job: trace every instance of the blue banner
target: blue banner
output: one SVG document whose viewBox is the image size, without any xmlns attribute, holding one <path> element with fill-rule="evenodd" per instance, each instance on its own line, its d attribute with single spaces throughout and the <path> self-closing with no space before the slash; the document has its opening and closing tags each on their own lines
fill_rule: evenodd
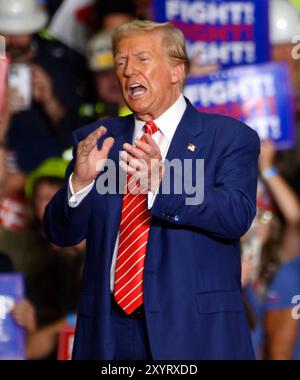
<svg viewBox="0 0 300 380">
<path fill-rule="evenodd" d="M 24 294 L 23 277 L 21 274 L 4 274 L 0 276 L 0 359 L 11 359 L 18 360 L 25 359 L 25 336 L 23 328 L 16 324 L 11 314 L 11 311 L 15 304 L 17 302 L 23 299 Z"/>
<path fill-rule="evenodd" d="M 155 21 L 162 22 L 170 21 L 184 33 L 187 41 L 187 49 L 190 59 L 194 59 L 198 64 L 217 64 L 223 68 L 228 68 L 236 65 L 261 63 L 269 61 L 270 57 L 268 4 L 268 0 L 152 0 L 153 8 L 153 14 Z"/>
<path fill-rule="evenodd" d="M 293 100 L 292 87 L 288 65 L 285 63 L 271 63 L 267 64 L 244 66 L 230 69 L 218 72 L 209 76 L 197 78 L 188 78 L 184 92 L 189 99 L 200 111 L 221 114 L 231 116 L 244 122 L 257 131 L 261 139 L 270 138 L 275 142 L 277 149 L 288 149 L 294 146 L 295 142 L 295 115 L 293 107 L 294 99 Z"/>
</svg>

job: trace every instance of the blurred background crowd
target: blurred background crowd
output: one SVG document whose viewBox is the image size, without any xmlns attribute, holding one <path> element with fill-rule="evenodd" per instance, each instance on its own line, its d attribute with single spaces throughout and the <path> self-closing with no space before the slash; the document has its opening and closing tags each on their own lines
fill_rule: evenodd
<svg viewBox="0 0 300 380">
<path fill-rule="evenodd" d="M 55 246 L 45 236 L 42 225 L 43 212 L 48 202 L 63 183 L 65 170 L 72 155 L 72 130 L 102 118 L 128 115 L 130 111 L 123 102 L 114 73 L 111 42 L 111 33 L 118 25 L 136 18 L 153 19 L 151 0 L 100 0 L 96 1 L 72 0 L 0 0 L 0 35 L 5 37 L 9 66 L 7 89 L 0 97 L 0 270 L 4 274 L 17 272 L 24 274 L 25 298 L 16 303 L 10 312 L 16 324 L 23 327 L 26 332 L 26 359 L 57 359 L 59 335 L 64 328 L 74 326 L 85 250 L 85 242 L 78 246 L 63 249 Z M 292 78 L 294 110 L 296 125 L 296 144 L 292 149 L 276 151 L 275 144 L 269 139 L 262 141 L 259 163 L 260 174 L 258 183 L 257 214 L 252 226 L 241 242 L 242 266 L 242 281 L 245 306 L 258 359 L 300 359 L 300 311 L 297 305 L 300 301 L 300 139 L 300 60 L 292 57 L 293 36 L 300 34 L 300 2 L 285 0 L 269 0 L 271 61 L 287 61 Z M 190 75 L 205 76 L 219 69 L 215 64 L 203 66 L 192 59 Z M 76 22 L 70 20 L 76 8 Z"/>
</svg>

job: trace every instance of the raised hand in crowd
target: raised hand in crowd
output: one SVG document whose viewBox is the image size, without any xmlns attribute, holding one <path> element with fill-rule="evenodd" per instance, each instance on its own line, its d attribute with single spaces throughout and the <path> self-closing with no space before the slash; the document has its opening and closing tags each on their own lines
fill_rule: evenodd
<svg viewBox="0 0 300 380">
<path fill-rule="evenodd" d="M 32 95 L 34 100 L 42 106 L 45 112 L 48 116 L 52 122 L 52 124 L 57 125 L 62 119 L 65 115 L 66 111 L 54 94 L 51 79 L 47 72 L 40 66 L 35 64 L 31 64 L 32 76 Z"/>
<path fill-rule="evenodd" d="M 31 302 L 29 300 L 25 299 L 17 303 L 16 304 L 11 312 L 13 317 L 17 323 L 18 324 L 26 329 L 27 333 L 33 333 L 37 328 L 36 314 L 35 309 Z"/>
<path fill-rule="evenodd" d="M 259 166 L 261 174 L 278 208 L 283 215 L 285 221 L 289 224 L 296 224 L 300 222 L 300 203 L 297 196 L 280 173 L 278 169 L 275 165 L 276 152 L 274 144 L 271 140 L 266 140 L 261 143 L 261 151 L 259 159 Z"/>
</svg>

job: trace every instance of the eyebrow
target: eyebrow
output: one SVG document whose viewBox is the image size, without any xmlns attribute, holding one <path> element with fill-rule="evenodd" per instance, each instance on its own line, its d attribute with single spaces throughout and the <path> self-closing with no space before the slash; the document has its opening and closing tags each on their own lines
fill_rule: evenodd
<svg viewBox="0 0 300 380">
<path fill-rule="evenodd" d="M 145 50 L 141 51 L 132 53 L 133 56 L 137 56 L 145 54 L 151 54 L 149 55 L 153 54 L 148 50 Z M 125 55 L 121 53 L 119 53 L 117 52 L 115 56 L 115 59 L 126 58 L 127 58 L 127 55 Z"/>
</svg>

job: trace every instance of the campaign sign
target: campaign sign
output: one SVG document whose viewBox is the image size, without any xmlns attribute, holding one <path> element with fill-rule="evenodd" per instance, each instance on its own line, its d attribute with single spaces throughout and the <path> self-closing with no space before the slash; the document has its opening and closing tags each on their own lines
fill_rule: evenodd
<svg viewBox="0 0 300 380">
<path fill-rule="evenodd" d="M 25 333 L 23 328 L 16 324 L 11 314 L 11 310 L 14 308 L 15 303 L 23 299 L 24 293 L 23 276 L 20 274 L 1 274 L 0 277 L 0 359 L 5 360 L 9 359 L 18 360 L 25 359 Z"/>
<path fill-rule="evenodd" d="M 243 121 L 255 130 L 256 130 L 262 140 L 269 138 L 274 140 L 277 149 L 288 149 L 294 146 L 295 142 L 295 116 L 293 108 L 293 103 L 292 86 L 287 63 L 270 63 L 267 64 L 243 66 L 218 72 L 212 75 L 198 78 L 192 77 L 188 79 L 184 92 L 187 97 L 200 111 L 227 115 Z"/>
<path fill-rule="evenodd" d="M 223 68 L 228 68 L 236 65 L 261 63 L 269 61 L 270 57 L 268 12 L 268 0 L 152 0 L 153 8 L 153 16 L 156 21 L 161 22 L 170 21 L 184 33 L 187 41 L 187 49 L 189 57 L 199 64 L 217 64 Z"/>
</svg>

